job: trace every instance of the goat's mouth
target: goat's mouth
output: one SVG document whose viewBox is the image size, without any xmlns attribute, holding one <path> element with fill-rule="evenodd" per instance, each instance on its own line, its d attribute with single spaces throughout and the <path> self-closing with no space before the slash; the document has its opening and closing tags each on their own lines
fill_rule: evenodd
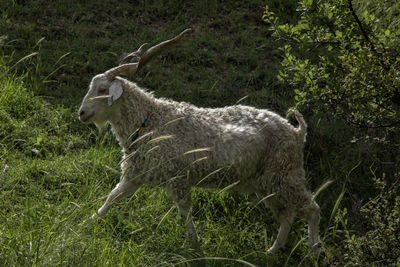
<svg viewBox="0 0 400 267">
<path fill-rule="evenodd" d="M 85 113 L 79 115 L 79 120 L 83 123 L 90 123 L 92 118 L 94 117 L 94 112 L 89 114 Z"/>
</svg>

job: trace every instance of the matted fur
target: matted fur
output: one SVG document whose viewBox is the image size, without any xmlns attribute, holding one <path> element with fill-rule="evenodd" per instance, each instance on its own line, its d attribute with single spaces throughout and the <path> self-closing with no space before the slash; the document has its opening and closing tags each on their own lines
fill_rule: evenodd
<svg viewBox="0 0 400 267">
<path fill-rule="evenodd" d="M 228 187 L 234 191 L 256 195 L 271 208 L 276 218 L 281 224 L 277 239 L 269 250 L 272 254 L 284 245 L 294 217 L 297 213 L 309 222 L 309 245 L 314 248 L 319 242 L 318 230 L 319 218 L 319 209 L 305 185 L 305 175 L 303 167 L 303 149 L 306 132 L 306 124 L 300 112 L 294 111 L 300 126 L 295 127 L 284 118 L 266 109 L 258 109 L 248 106 L 238 105 L 221 108 L 200 108 L 187 103 L 157 98 L 131 81 L 117 76 L 111 81 L 101 73 L 93 78 L 88 92 L 79 111 L 81 121 L 86 122 L 93 122 L 100 127 L 109 122 L 123 150 L 122 176 L 120 182 L 110 194 L 106 202 L 96 213 L 104 217 L 112 202 L 121 197 L 132 193 L 143 184 L 165 187 L 177 205 L 187 228 L 187 232 L 194 244 L 198 239 L 191 216 L 191 187 L 198 187 L 224 189 Z M 101 93 L 113 82 L 121 83 L 123 95 L 111 105 L 107 105 L 107 98 L 92 99 L 105 93 Z M 133 141 L 131 137 L 142 126 L 144 119 L 147 123 L 139 135 L 146 138 Z"/>
</svg>

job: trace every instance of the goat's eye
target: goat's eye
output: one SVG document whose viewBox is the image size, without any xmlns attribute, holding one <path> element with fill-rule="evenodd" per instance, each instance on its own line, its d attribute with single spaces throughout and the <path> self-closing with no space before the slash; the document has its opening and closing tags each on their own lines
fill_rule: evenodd
<svg viewBox="0 0 400 267">
<path fill-rule="evenodd" d="M 99 91 L 99 94 L 105 94 L 106 93 L 106 89 L 104 88 L 100 88 L 102 89 L 99 89 L 98 93 Z"/>
</svg>

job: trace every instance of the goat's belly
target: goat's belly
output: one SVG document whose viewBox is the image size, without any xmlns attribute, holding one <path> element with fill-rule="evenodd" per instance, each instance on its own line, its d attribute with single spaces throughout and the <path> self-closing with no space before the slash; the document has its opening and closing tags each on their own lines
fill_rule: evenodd
<svg viewBox="0 0 400 267">
<path fill-rule="evenodd" d="M 259 187 L 259 183 L 260 175 L 255 171 L 254 166 L 240 165 L 232 163 L 217 165 L 209 164 L 214 166 L 210 168 L 194 168 L 187 173 L 192 177 L 189 177 L 191 186 L 196 187 L 214 189 L 232 189 L 233 191 L 248 192 L 255 192 L 257 187 Z"/>
</svg>

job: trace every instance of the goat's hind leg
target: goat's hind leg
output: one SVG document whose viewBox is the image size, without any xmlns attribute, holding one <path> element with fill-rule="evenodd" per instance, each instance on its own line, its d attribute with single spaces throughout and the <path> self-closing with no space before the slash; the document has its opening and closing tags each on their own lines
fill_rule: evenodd
<svg viewBox="0 0 400 267">
<path fill-rule="evenodd" d="M 318 254 L 321 243 L 319 235 L 320 210 L 320 208 L 316 202 L 312 200 L 311 199 L 311 203 L 307 206 L 301 209 L 300 214 L 306 221 L 307 219 L 308 227 L 309 239 L 308 244 L 310 248 L 314 253 L 314 254 Z"/>
<path fill-rule="evenodd" d="M 138 186 L 130 181 L 128 178 L 124 177 L 116 186 L 111 192 L 108 196 L 105 202 L 92 217 L 93 218 L 98 217 L 96 216 L 102 217 L 107 213 L 113 202 L 118 200 L 118 199 L 122 198 L 131 194 L 135 191 L 137 190 Z"/>
<path fill-rule="evenodd" d="M 186 227 L 186 233 L 188 237 L 192 247 L 198 248 L 199 244 L 199 239 L 195 227 L 192 217 L 192 205 L 191 192 L 190 187 L 184 184 L 180 184 L 178 185 L 174 184 L 167 187 L 167 191 L 177 206 L 183 223 Z"/>
<path fill-rule="evenodd" d="M 280 208 L 272 205 L 268 205 L 272 210 L 275 217 L 278 221 L 280 224 L 278 234 L 272 246 L 268 249 L 268 253 L 272 254 L 276 253 L 279 249 L 283 248 L 285 244 L 293 222 L 295 214 L 292 211 Z"/>
</svg>

